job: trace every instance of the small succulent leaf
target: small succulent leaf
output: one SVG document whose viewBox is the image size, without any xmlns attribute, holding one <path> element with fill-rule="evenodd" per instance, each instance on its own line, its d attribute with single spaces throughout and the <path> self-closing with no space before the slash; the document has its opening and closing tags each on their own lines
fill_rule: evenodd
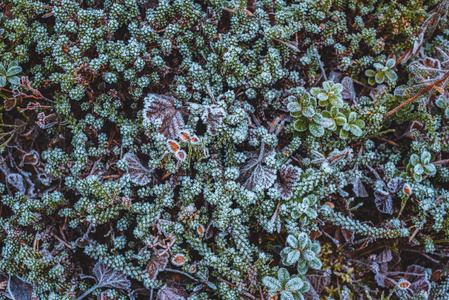
<svg viewBox="0 0 449 300">
<path fill-rule="evenodd" d="M 297 291 L 302 288 L 303 284 L 304 286 L 304 282 L 301 278 L 295 277 L 293 277 L 286 283 L 285 288 L 290 291 Z"/>
<path fill-rule="evenodd" d="M 322 265 L 322 264 L 319 258 L 315 257 L 315 258 L 309 261 L 308 262 L 309 266 L 314 269 L 321 269 Z"/>
<path fill-rule="evenodd" d="M 340 117 L 336 117 L 335 120 L 336 124 L 340 126 L 341 126 L 346 123 L 346 118 L 344 117 L 338 116 Z"/>
<path fill-rule="evenodd" d="M 280 300 L 295 300 L 293 295 L 290 291 L 284 290 L 280 293 Z"/>
<path fill-rule="evenodd" d="M 341 129 L 339 133 L 339 137 L 342 139 L 347 139 L 349 135 L 348 131 L 347 131 L 343 129 Z"/>
<path fill-rule="evenodd" d="M 308 125 L 307 121 L 301 119 L 294 121 L 294 126 L 295 130 L 302 132 L 306 130 L 307 130 Z"/>
<path fill-rule="evenodd" d="M 306 106 L 308 107 L 304 107 L 304 109 L 302 111 L 302 115 L 305 117 L 311 117 L 315 114 L 315 110 L 313 107 L 309 106 Z"/>
<path fill-rule="evenodd" d="M 390 82 L 395 82 L 398 78 L 397 74 L 395 74 L 397 73 L 391 70 L 387 70 L 385 73 L 386 76 Z"/>
<path fill-rule="evenodd" d="M 317 123 L 325 128 L 327 128 L 333 125 L 334 123 L 335 122 L 331 119 L 322 117 L 320 121 L 318 122 Z"/>
<path fill-rule="evenodd" d="M 298 246 L 298 240 L 295 236 L 291 235 L 289 235 L 286 240 L 286 244 L 292 248 L 297 248 Z"/>
<path fill-rule="evenodd" d="M 303 253 L 303 257 L 306 261 L 310 262 L 312 260 L 316 257 L 315 253 L 311 250 L 309 249 L 305 249 Z"/>
<path fill-rule="evenodd" d="M 318 124 L 312 123 L 309 126 L 309 130 L 312 135 L 316 137 L 320 137 L 324 135 L 324 127 Z"/>
<path fill-rule="evenodd" d="M 22 71 L 22 68 L 18 66 L 14 66 L 14 67 L 9 68 L 6 74 L 8 76 L 12 76 L 16 75 Z"/>
<path fill-rule="evenodd" d="M 319 93 L 318 93 L 316 97 L 317 97 L 320 102 L 323 101 L 325 101 L 329 99 L 328 95 L 323 92 Z"/>
<path fill-rule="evenodd" d="M 444 98 L 440 96 L 440 97 L 437 98 L 435 102 L 436 105 L 440 108 L 445 108 L 446 106 L 445 101 L 444 103 Z"/>
<path fill-rule="evenodd" d="M 384 67 L 385 66 L 379 63 L 374 63 L 373 66 L 378 70 L 382 70 Z"/>
<path fill-rule="evenodd" d="M 430 163 L 431 157 L 431 156 L 430 152 L 426 151 L 424 151 L 421 155 L 421 161 L 423 164 L 427 164 Z"/>
<path fill-rule="evenodd" d="M 325 81 L 324 83 L 323 81 L 323 87 L 328 93 L 332 88 L 333 82 L 329 81 Z"/>
<path fill-rule="evenodd" d="M 435 175 L 436 171 L 436 167 L 432 164 L 426 164 L 428 165 L 424 165 L 423 167 L 425 174 L 431 175 Z"/>
<path fill-rule="evenodd" d="M 18 62 L 16 61 L 11 61 L 8 65 L 8 69 L 10 69 L 10 68 L 18 66 Z"/>
<path fill-rule="evenodd" d="M 340 92 L 341 94 L 344 89 L 342 84 L 338 83 L 336 84 L 334 84 L 333 89 L 334 93 L 339 94 Z"/>
<path fill-rule="evenodd" d="M 309 291 L 311 286 L 309 282 L 305 281 L 303 281 L 303 285 L 301 289 L 298 290 L 298 292 L 303 293 L 307 293 L 305 292 Z"/>
<path fill-rule="evenodd" d="M 287 104 L 287 109 L 291 112 L 296 112 L 301 111 L 301 107 L 299 103 L 297 102 L 291 102 Z"/>
<path fill-rule="evenodd" d="M 354 123 L 357 118 L 357 114 L 354 112 L 350 112 L 349 116 L 348 117 L 348 123 Z"/>
<path fill-rule="evenodd" d="M 0 87 L 2 87 L 6 86 L 7 82 L 7 78 L 3 75 L 0 75 Z"/>
<path fill-rule="evenodd" d="M 305 232 L 300 232 L 297 239 L 297 243 L 296 247 L 302 250 L 303 249 L 307 246 L 307 242 L 309 241 L 309 237 L 308 236 Z"/>
<path fill-rule="evenodd" d="M 308 269 L 308 265 L 306 260 L 302 259 L 298 260 L 297 270 L 299 274 L 303 274 L 307 273 Z"/>
<path fill-rule="evenodd" d="M 375 79 L 376 83 L 380 84 L 384 82 L 385 78 L 385 76 L 384 72 L 380 72 L 376 74 Z"/>
<path fill-rule="evenodd" d="M 446 108 L 444 112 L 444 115 L 446 119 L 449 119 L 449 108 Z"/>
<path fill-rule="evenodd" d="M 291 251 L 287 256 L 285 261 L 287 264 L 288 265 L 293 265 L 298 260 L 301 255 L 301 253 L 300 251 L 295 249 L 296 250 Z"/>
<path fill-rule="evenodd" d="M 420 163 L 419 156 L 416 154 L 412 154 L 410 157 L 410 163 L 414 166 Z"/>
<path fill-rule="evenodd" d="M 3 64 L 0 63 L 0 75 L 2 75 L 6 76 L 7 71 L 6 70 Z"/>
<path fill-rule="evenodd" d="M 422 175 L 418 174 L 415 173 L 413 176 L 415 180 L 415 181 L 420 182 L 422 181 Z"/>
<path fill-rule="evenodd" d="M 313 96 L 317 96 L 320 92 L 321 94 L 321 89 L 317 87 L 313 87 L 314 88 L 311 88 L 310 92 Z"/>
<path fill-rule="evenodd" d="M 8 77 L 8 80 L 10 84 L 16 85 L 20 85 L 20 78 L 17 76 L 11 76 L 13 77 Z"/>
<path fill-rule="evenodd" d="M 414 173 L 420 175 L 424 173 L 424 169 L 422 165 L 421 164 L 417 164 L 414 168 Z"/>
<path fill-rule="evenodd" d="M 267 276 L 266 276 L 262 279 L 262 283 L 272 291 L 278 292 L 279 291 L 283 288 L 281 282 L 277 279 L 273 277 Z"/>
<path fill-rule="evenodd" d="M 391 58 L 389 59 L 388 59 L 385 65 L 386 67 L 390 69 L 394 67 L 395 65 L 395 60 Z"/>
<path fill-rule="evenodd" d="M 363 131 L 358 126 L 354 125 L 350 125 L 350 129 L 351 133 L 358 137 L 363 135 Z"/>
<path fill-rule="evenodd" d="M 321 249 L 321 248 L 320 244 L 316 241 L 315 241 L 311 244 L 310 248 L 316 255 L 320 253 Z"/>
<path fill-rule="evenodd" d="M 333 106 L 338 107 L 342 107 L 344 102 L 343 101 L 342 97 L 340 96 L 334 96 L 336 97 L 331 97 L 329 101 Z"/>
<path fill-rule="evenodd" d="M 370 77 L 368 80 L 368 82 L 370 85 L 374 85 L 376 82 L 374 77 Z"/>
<path fill-rule="evenodd" d="M 369 69 L 365 71 L 365 75 L 369 77 L 374 77 L 376 74 L 377 73 L 373 70 Z"/>
<path fill-rule="evenodd" d="M 278 279 L 280 282 L 283 287 L 290 279 L 290 275 L 286 268 L 280 268 L 278 271 Z"/>
<path fill-rule="evenodd" d="M 362 120 L 358 119 L 354 121 L 353 124 L 359 127 L 359 128 L 363 128 L 365 126 L 365 122 Z"/>
</svg>

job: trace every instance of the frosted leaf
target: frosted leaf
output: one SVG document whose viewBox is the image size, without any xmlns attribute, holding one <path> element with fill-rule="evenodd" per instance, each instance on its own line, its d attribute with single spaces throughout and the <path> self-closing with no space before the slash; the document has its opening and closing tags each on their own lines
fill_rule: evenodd
<svg viewBox="0 0 449 300">
<path fill-rule="evenodd" d="M 377 273 L 374 278 L 379 286 L 385 288 L 390 288 L 395 286 L 396 285 L 396 281 L 394 279 L 390 278 L 386 275 L 382 273 Z"/>
<path fill-rule="evenodd" d="M 226 114 L 224 110 L 214 105 L 206 107 L 206 108 L 202 116 L 203 123 L 204 122 L 207 126 L 207 130 L 210 135 L 216 135 L 217 133 L 217 128 L 221 126 L 223 123 L 223 119 L 225 118 Z"/>
<path fill-rule="evenodd" d="M 398 178 L 393 178 L 387 183 L 387 187 L 391 193 L 396 193 L 401 189 L 404 184 L 404 180 L 401 178 L 396 177 Z"/>
<path fill-rule="evenodd" d="M 161 125 L 157 131 L 162 134 L 167 138 L 178 138 L 180 131 L 184 126 L 184 122 L 181 114 L 174 105 L 174 98 L 163 95 L 149 94 L 146 99 L 146 103 L 144 111 L 144 116 L 152 123 L 156 123 L 160 119 Z"/>
<path fill-rule="evenodd" d="M 343 91 L 341 92 L 342 96 L 343 99 L 347 99 L 351 100 L 355 99 L 355 92 L 352 78 L 348 76 L 344 77 L 341 83 L 343 87 Z"/>
<path fill-rule="evenodd" d="M 100 288 L 102 287 L 122 289 L 126 290 L 130 288 L 131 284 L 126 275 L 123 273 L 109 266 L 105 263 L 101 261 L 96 263 L 95 267 L 93 269 L 93 273 L 97 279 L 96 288 Z"/>
<path fill-rule="evenodd" d="M 329 286 L 330 282 L 331 284 L 331 279 L 329 273 L 325 273 L 321 275 L 307 275 L 306 277 L 311 286 L 310 290 L 306 293 L 306 295 L 313 299 L 319 299 L 319 295 L 322 295 L 323 292 L 325 287 Z M 308 299 L 310 298 L 305 298 Z"/>
<path fill-rule="evenodd" d="M 161 288 L 157 294 L 156 300 L 183 300 L 187 299 L 188 295 L 184 287 L 181 286 L 171 282 L 165 285 Z"/>
<path fill-rule="evenodd" d="M 147 176 L 153 172 L 153 170 L 147 168 L 142 165 L 139 159 L 136 154 L 130 153 L 126 153 L 123 158 L 128 164 L 128 168 L 127 171 L 130 176 L 131 181 L 137 184 L 142 185 L 146 185 L 150 182 L 150 178 Z"/>
<path fill-rule="evenodd" d="M 368 194 L 360 178 L 356 177 L 354 177 L 350 179 L 349 184 L 350 182 L 353 186 L 353 191 L 357 198 L 358 197 L 368 197 Z"/>
<path fill-rule="evenodd" d="M 375 190 L 374 194 L 375 198 L 375 203 L 378 210 L 383 213 L 388 214 L 392 214 L 393 212 L 393 204 L 392 197 L 389 192 L 379 188 Z"/>
<path fill-rule="evenodd" d="M 10 173 L 12 174 L 8 174 L 7 179 L 6 177 L 7 182 L 17 189 L 20 192 L 24 194 L 25 194 L 26 190 L 26 187 L 25 182 L 23 176 L 17 173 Z"/>
<path fill-rule="evenodd" d="M 23 280 L 19 277 L 14 275 L 10 275 L 7 288 L 8 296 L 9 296 L 14 300 L 33 300 L 32 296 L 33 288 L 32 284 L 29 283 Z"/>
<path fill-rule="evenodd" d="M 157 275 L 160 271 L 165 269 L 168 263 L 169 258 L 169 254 L 167 252 L 163 253 L 156 253 L 151 257 L 146 269 L 149 275 L 149 279 L 151 280 L 155 279 Z"/>
<path fill-rule="evenodd" d="M 391 261 L 393 257 L 392 255 L 392 251 L 388 248 L 384 250 L 377 256 L 376 261 L 376 262 L 381 263 L 385 263 Z"/>
<path fill-rule="evenodd" d="M 282 198 L 285 199 L 289 199 L 292 195 L 292 189 L 293 185 L 297 180 L 299 176 L 301 170 L 298 168 L 291 165 L 283 165 L 280 170 L 280 175 L 279 182 L 277 182 L 275 186 L 276 188 L 280 193 Z"/>
<path fill-rule="evenodd" d="M 39 162 L 39 154 L 36 150 L 32 150 L 28 153 L 24 154 L 24 155 L 21 162 L 19 166 L 22 167 L 26 164 L 35 165 L 37 165 Z"/>
<path fill-rule="evenodd" d="M 262 164 L 267 156 L 275 155 L 273 151 L 265 153 L 262 145 L 262 149 L 260 154 L 254 153 L 254 152 L 249 154 L 249 159 L 246 165 L 242 166 L 240 179 L 245 182 L 244 183 L 245 188 L 252 190 L 257 186 L 264 188 L 269 188 L 273 184 L 276 179 L 276 170 L 270 167 Z"/>
</svg>

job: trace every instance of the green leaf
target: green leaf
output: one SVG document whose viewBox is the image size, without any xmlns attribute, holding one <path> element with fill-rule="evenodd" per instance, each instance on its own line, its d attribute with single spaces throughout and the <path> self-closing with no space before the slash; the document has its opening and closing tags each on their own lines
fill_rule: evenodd
<svg viewBox="0 0 449 300">
<path fill-rule="evenodd" d="M 303 280 L 301 278 L 295 277 L 293 278 L 292 278 L 286 283 L 285 288 L 290 291 L 296 291 L 300 289 L 301 289 L 304 284 Z"/>
<path fill-rule="evenodd" d="M 302 111 L 302 115 L 306 117 L 313 117 L 311 116 L 315 115 L 315 109 L 313 108 L 314 107 L 309 106 L 305 107 Z"/>
<path fill-rule="evenodd" d="M 357 118 L 357 116 L 356 112 L 350 112 L 350 113 L 348 117 L 348 123 L 354 123 Z"/>
<path fill-rule="evenodd" d="M 321 247 L 319 243 L 320 242 L 315 241 L 311 244 L 310 248 L 316 255 L 320 253 L 321 249 Z"/>
<path fill-rule="evenodd" d="M 370 85 L 374 85 L 376 82 L 374 77 L 370 77 L 368 80 L 368 82 Z"/>
<path fill-rule="evenodd" d="M 412 154 L 410 157 L 410 163 L 414 166 L 420 163 L 419 156 L 416 154 Z"/>
<path fill-rule="evenodd" d="M 374 63 L 373 66 L 378 70 L 380 70 L 384 69 L 384 65 L 383 65 L 379 63 Z"/>
<path fill-rule="evenodd" d="M 427 164 L 426 166 L 425 164 L 423 168 L 425 173 L 429 175 L 435 175 L 436 171 L 436 167 L 432 164 Z"/>
<path fill-rule="evenodd" d="M 297 112 L 302 110 L 302 109 L 299 103 L 297 102 L 291 102 L 287 104 L 287 109 L 291 112 Z"/>
<path fill-rule="evenodd" d="M 271 290 L 276 292 L 282 289 L 282 285 L 280 281 L 274 277 L 266 276 L 262 279 L 262 283 Z"/>
<path fill-rule="evenodd" d="M 304 300 L 304 296 L 299 292 L 295 292 L 297 293 L 293 293 L 294 297 L 295 300 Z"/>
<path fill-rule="evenodd" d="M 365 71 L 365 75 L 369 77 L 374 77 L 376 74 L 377 73 L 373 70 L 369 69 Z"/>
<path fill-rule="evenodd" d="M 328 95 L 323 92 L 319 93 L 317 95 L 318 100 L 321 102 L 328 100 L 329 96 L 328 98 Z"/>
<path fill-rule="evenodd" d="M 344 117 L 340 116 L 338 117 L 336 117 L 335 120 L 336 124 L 340 126 L 341 126 L 346 123 L 346 118 L 343 116 Z"/>
<path fill-rule="evenodd" d="M 285 261 L 287 266 L 295 264 L 297 260 L 298 260 L 301 255 L 301 252 L 298 250 L 295 249 L 289 253 L 286 258 Z"/>
<path fill-rule="evenodd" d="M 443 97 L 439 96 L 441 97 L 438 97 L 435 102 L 435 103 L 438 107 L 444 109 L 442 108 L 446 108 L 446 105 Z"/>
<path fill-rule="evenodd" d="M 290 291 L 284 290 L 280 293 L 280 300 L 295 300 L 293 295 Z"/>
<path fill-rule="evenodd" d="M 22 68 L 18 66 L 14 66 L 14 67 L 9 68 L 6 75 L 9 76 L 13 76 L 21 72 L 22 70 Z"/>
<path fill-rule="evenodd" d="M 318 94 L 322 92 L 320 88 L 316 87 L 312 87 L 314 88 L 311 88 L 310 92 L 313 96 L 317 96 Z"/>
<path fill-rule="evenodd" d="M 2 66 L 4 65 L 0 63 L 0 75 L 5 75 L 6 77 L 6 70 L 4 66 Z"/>
<path fill-rule="evenodd" d="M 395 60 L 391 58 L 386 62 L 385 66 L 390 69 L 394 67 L 395 65 Z"/>
<path fill-rule="evenodd" d="M 356 125 L 350 125 L 350 130 L 352 134 L 358 137 L 362 136 L 363 135 L 363 131 Z"/>
<path fill-rule="evenodd" d="M 300 119 L 294 122 L 294 126 L 295 130 L 302 132 L 306 130 L 308 126 L 308 122 L 307 124 L 304 120 Z"/>
<path fill-rule="evenodd" d="M 427 164 L 430 163 L 431 157 L 431 156 L 430 152 L 426 151 L 424 151 L 421 155 L 421 161 L 423 164 Z"/>
<path fill-rule="evenodd" d="M 1 75 L 0 76 L 0 87 L 2 87 L 6 86 L 7 80 L 5 76 Z"/>
<path fill-rule="evenodd" d="M 338 107 L 342 107 L 344 102 L 343 101 L 342 97 L 340 96 L 334 96 L 329 99 L 329 101 L 333 106 Z"/>
<path fill-rule="evenodd" d="M 415 180 L 415 181 L 420 182 L 422 181 L 422 175 L 418 174 L 415 173 L 413 176 Z"/>
<path fill-rule="evenodd" d="M 446 108 L 444 114 L 446 119 L 447 117 L 449 120 L 449 108 Z"/>
<path fill-rule="evenodd" d="M 424 173 L 424 169 L 422 165 L 420 164 L 416 164 L 418 165 L 415 165 L 414 169 L 414 173 L 418 175 L 420 175 Z"/>
<path fill-rule="evenodd" d="M 357 119 L 359 120 L 355 120 L 355 121 L 356 122 L 352 123 L 360 128 L 363 128 L 365 126 L 365 122 L 363 120 Z"/>
<path fill-rule="evenodd" d="M 15 67 L 19 65 L 17 61 L 11 61 L 8 65 L 8 69 L 9 69 L 13 67 Z"/>
<path fill-rule="evenodd" d="M 347 131 L 343 129 L 341 129 L 339 133 L 339 137 L 342 139 L 347 139 L 349 134 L 348 131 Z"/>
<path fill-rule="evenodd" d="M 380 72 L 376 74 L 375 79 L 376 83 L 380 84 L 384 82 L 385 78 L 385 76 L 384 72 Z"/>
<path fill-rule="evenodd" d="M 309 282 L 305 281 L 304 280 L 304 284 L 303 286 L 299 291 L 299 292 L 304 293 L 306 293 L 308 290 L 309 292 L 310 286 Z"/>
<path fill-rule="evenodd" d="M 303 249 L 305 248 L 309 239 L 308 235 L 304 232 L 300 232 L 297 239 L 297 245 L 296 247 L 302 250 Z"/>
<path fill-rule="evenodd" d="M 394 82 L 396 81 L 398 77 L 396 73 L 395 72 L 391 70 L 387 70 L 385 73 L 386 76 L 390 82 Z"/>
<path fill-rule="evenodd" d="M 290 279 L 290 275 L 288 271 L 284 268 L 280 268 L 278 271 L 278 278 L 282 286 L 284 286 Z"/>
<path fill-rule="evenodd" d="M 20 85 L 20 78 L 18 76 L 14 76 L 12 77 L 8 77 L 8 81 L 12 84 L 16 85 Z"/>
<path fill-rule="evenodd" d="M 322 265 L 321 261 L 316 257 L 310 261 L 308 261 L 309 266 L 314 269 L 321 269 Z"/>
<path fill-rule="evenodd" d="M 316 137 L 320 137 L 324 135 L 324 127 L 318 124 L 312 123 L 309 126 L 309 130 L 312 135 Z"/>
<path fill-rule="evenodd" d="M 308 265 L 306 260 L 302 259 L 298 260 L 297 270 L 299 274 L 303 274 L 307 273 L 308 269 Z"/>
<path fill-rule="evenodd" d="M 336 94 L 340 94 L 343 90 L 343 85 L 339 83 L 336 84 L 334 84 L 333 89 L 333 90 Z"/>
<path fill-rule="evenodd" d="M 286 244 L 293 248 L 297 248 L 298 246 L 298 241 L 296 237 L 292 235 L 288 235 L 287 239 L 286 240 Z"/>
</svg>

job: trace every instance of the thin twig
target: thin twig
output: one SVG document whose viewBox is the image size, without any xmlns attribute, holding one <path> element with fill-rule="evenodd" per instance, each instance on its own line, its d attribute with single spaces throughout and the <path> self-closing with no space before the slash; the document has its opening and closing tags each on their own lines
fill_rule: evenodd
<svg viewBox="0 0 449 300">
<path fill-rule="evenodd" d="M 390 116 L 396 112 L 403 107 L 407 105 L 415 100 L 421 96 L 425 93 L 431 90 L 432 88 L 448 79 L 449 77 L 449 72 L 447 72 L 442 78 L 436 81 L 432 84 L 427 86 L 418 92 L 417 94 L 395 108 L 391 110 L 383 116 L 384 119 Z"/>
</svg>

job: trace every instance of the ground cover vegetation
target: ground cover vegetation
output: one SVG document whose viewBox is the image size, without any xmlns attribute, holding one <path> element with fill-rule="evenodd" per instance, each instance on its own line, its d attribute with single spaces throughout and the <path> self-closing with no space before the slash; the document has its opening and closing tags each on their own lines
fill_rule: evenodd
<svg viewBox="0 0 449 300">
<path fill-rule="evenodd" d="M 13 0 L 0 3 L 0 287 L 1 299 L 326 299 L 449 299 L 449 91 L 449 0 L 104 0 Z"/>
</svg>

